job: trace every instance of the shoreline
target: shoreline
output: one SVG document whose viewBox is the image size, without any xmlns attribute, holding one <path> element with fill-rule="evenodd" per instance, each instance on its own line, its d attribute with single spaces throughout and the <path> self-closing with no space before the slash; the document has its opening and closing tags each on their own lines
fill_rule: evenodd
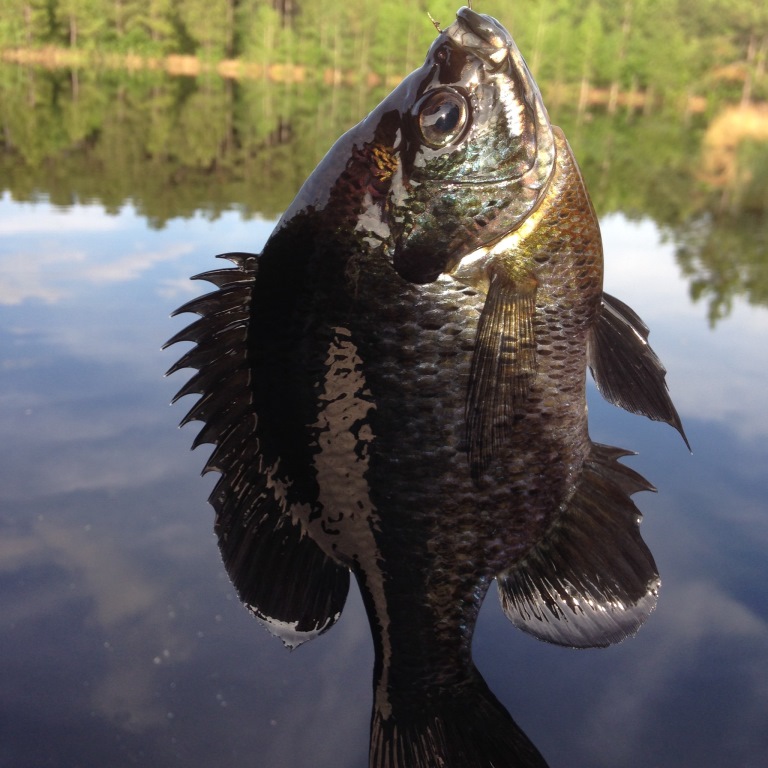
<svg viewBox="0 0 768 768">
<path fill-rule="evenodd" d="M 205 74 L 215 74 L 226 79 L 262 79 L 279 83 L 304 83 L 316 81 L 318 75 L 311 73 L 307 65 L 278 63 L 262 64 L 241 59 L 225 59 L 215 62 L 207 61 L 193 55 L 172 54 L 165 56 L 145 56 L 137 54 L 106 53 L 78 51 L 51 46 L 40 48 L 9 48 L 0 50 L 0 62 L 39 66 L 49 69 L 93 67 L 133 72 L 142 71 L 161 71 L 171 75 L 194 77 Z M 359 72 L 325 68 L 318 76 L 325 85 L 344 84 L 360 84 L 361 76 Z M 363 74 L 365 86 L 370 87 L 383 86 L 395 87 L 403 78 L 399 76 L 383 77 L 373 72 Z"/>
<path fill-rule="evenodd" d="M 262 80 L 283 84 L 301 84 L 321 82 L 327 86 L 363 86 L 370 89 L 382 86 L 392 90 L 404 79 L 399 75 L 383 76 L 371 71 L 345 70 L 329 67 L 317 72 L 307 65 L 278 63 L 262 64 L 241 59 L 225 59 L 217 61 L 208 61 L 194 55 L 173 54 L 156 56 L 76 50 L 53 46 L 38 48 L 12 48 L 0 49 L 0 62 L 39 67 L 52 70 L 63 69 L 96 68 L 134 72 L 164 72 L 172 76 L 195 77 L 202 75 L 214 75 L 231 80 Z M 552 103 L 574 102 L 579 104 L 579 111 L 583 112 L 586 107 L 604 107 L 611 112 L 619 110 L 646 111 L 656 108 L 656 96 L 652 91 L 636 90 L 620 91 L 614 87 L 597 86 L 574 83 L 546 83 Z M 689 95 L 683 99 L 680 106 L 686 114 L 697 114 L 705 112 L 708 106 L 707 96 Z"/>
</svg>

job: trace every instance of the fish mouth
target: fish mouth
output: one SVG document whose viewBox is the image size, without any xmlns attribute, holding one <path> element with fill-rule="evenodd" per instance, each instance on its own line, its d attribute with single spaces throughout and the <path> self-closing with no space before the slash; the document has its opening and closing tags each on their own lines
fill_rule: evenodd
<svg viewBox="0 0 768 768">
<path fill-rule="evenodd" d="M 492 17 L 479 13 L 464 5 L 457 12 L 456 22 L 445 30 L 445 34 L 457 44 L 463 48 L 488 61 L 494 66 L 500 66 L 507 57 L 510 47 L 514 45 L 511 37 L 505 28 Z"/>
</svg>

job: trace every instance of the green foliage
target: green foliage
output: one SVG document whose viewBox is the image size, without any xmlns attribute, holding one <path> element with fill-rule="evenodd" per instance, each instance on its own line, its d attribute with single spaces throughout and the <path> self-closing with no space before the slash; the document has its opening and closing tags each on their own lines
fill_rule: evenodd
<svg viewBox="0 0 768 768">
<path fill-rule="evenodd" d="M 28 0 L 5 0 L 4 12 L 0 14 L 0 47 L 30 46 L 34 41 L 31 22 L 31 6 Z"/>
<path fill-rule="evenodd" d="M 419 65 L 435 33 L 427 11 L 445 27 L 454 19 L 456 0 L 358 0 L 353 3 L 329 3 L 325 0 L 295 0 L 295 14 L 281 17 L 281 4 L 272 0 L 4 0 L 4 11 L 0 18 L 0 48 L 54 45 L 101 53 L 186 54 L 209 60 L 237 57 L 264 64 L 301 63 L 316 80 L 328 79 L 328 71 L 342 72 L 346 81 L 363 81 L 373 72 L 383 80 L 400 77 Z M 510 28 L 543 89 L 551 83 L 576 87 L 648 92 L 657 100 L 677 101 L 695 92 L 696 83 L 701 93 L 715 92 L 729 98 L 768 98 L 768 5 L 750 0 L 536 0 L 511 5 L 507 0 L 488 0 L 475 7 L 497 17 Z"/>
<path fill-rule="evenodd" d="M 176 22 L 187 40 L 191 42 L 191 48 L 183 52 L 198 55 L 207 60 L 218 60 L 234 54 L 234 44 L 235 0 L 185 0 L 176 4 Z"/>
<path fill-rule="evenodd" d="M 234 40 L 239 53 L 249 60 L 264 64 L 283 61 L 287 58 L 286 53 L 291 47 L 293 35 L 291 29 L 283 30 L 279 13 L 269 4 L 259 0 L 244 0 L 238 6 L 236 16 L 236 28 Z"/>
</svg>

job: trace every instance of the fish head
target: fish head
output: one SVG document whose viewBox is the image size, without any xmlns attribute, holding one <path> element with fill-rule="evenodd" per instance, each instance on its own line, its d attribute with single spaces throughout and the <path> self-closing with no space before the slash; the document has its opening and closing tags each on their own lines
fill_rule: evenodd
<svg viewBox="0 0 768 768">
<path fill-rule="evenodd" d="M 403 80 L 363 121 L 340 137 L 304 185 L 276 228 L 276 233 L 291 223 L 310 222 L 312 231 L 343 245 L 352 236 L 351 248 L 382 249 L 398 274 L 412 283 L 428 283 L 451 271 L 467 253 L 497 240 L 519 226 L 534 209 L 553 171 L 555 151 L 552 129 L 540 93 L 512 37 L 497 20 L 464 7 L 458 11 L 456 21 L 440 33 L 431 46 L 423 65 Z"/>
<path fill-rule="evenodd" d="M 435 39 L 421 69 L 416 71 L 381 106 L 383 116 L 399 106 L 399 124 L 395 144 L 397 164 L 393 171 L 385 208 L 389 230 L 392 264 L 401 277 L 417 284 L 431 282 L 450 270 L 469 252 L 496 240 L 518 227 L 535 207 L 554 168 L 555 148 L 551 125 L 537 86 L 511 36 L 497 20 L 464 7 L 458 11 L 456 20 Z"/>
</svg>

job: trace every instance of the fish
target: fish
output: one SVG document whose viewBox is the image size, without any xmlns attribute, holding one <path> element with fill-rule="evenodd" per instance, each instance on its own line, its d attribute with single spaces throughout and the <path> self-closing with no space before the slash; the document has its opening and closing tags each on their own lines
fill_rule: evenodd
<svg viewBox="0 0 768 768">
<path fill-rule="evenodd" d="M 639 534 L 640 513 L 631 496 L 654 487 L 620 460 L 632 452 L 594 442 L 589 437 L 585 389 L 587 369 L 607 401 L 685 432 L 668 392 L 665 368 L 648 343 L 649 328 L 629 306 L 603 291 L 603 252 L 599 223 L 576 160 L 563 132 L 551 123 L 538 87 L 509 32 L 495 19 L 464 6 L 432 43 L 423 65 L 400 83 L 366 118 L 339 138 L 298 192 L 259 254 L 223 253 L 232 264 L 197 275 L 215 288 L 176 310 L 199 317 L 169 341 L 193 343 L 169 371 L 194 370 L 175 398 L 197 396 L 183 422 L 203 422 L 192 446 L 214 445 L 203 471 L 221 475 L 210 496 L 222 559 L 242 602 L 291 649 L 329 630 L 340 617 L 353 576 L 365 606 L 375 649 L 369 768 L 546 766 L 546 761 L 489 688 L 472 661 L 471 644 L 480 606 L 495 580 L 503 611 L 516 627 L 544 641 L 575 648 L 604 647 L 634 634 L 656 605 L 660 582 L 653 556 Z"/>
</svg>

